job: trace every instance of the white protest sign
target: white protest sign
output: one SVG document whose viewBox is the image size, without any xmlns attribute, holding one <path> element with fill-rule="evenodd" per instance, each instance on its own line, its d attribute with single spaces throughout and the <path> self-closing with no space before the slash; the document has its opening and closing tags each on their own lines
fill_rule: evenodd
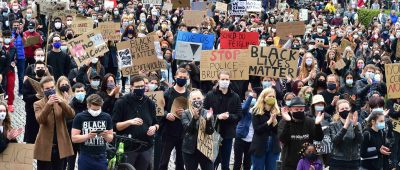
<svg viewBox="0 0 400 170">
<path fill-rule="evenodd" d="M 230 6 L 229 12 L 228 10 L 229 15 L 245 15 L 246 13 L 246 1 L 234 1 L 236 2 L 231 2 L 229 6 Z"/>
<path fill-rule="evenodd" d="M 163 0 L 142 0 L 142 3 L 145 4 L 146 4 L 161 5 L 162 1 Z"/>
<path fill-rule="evenodd" d="M 308 19 L 308 9 L 300 9 L 299 14 L 299 21 L 307 21 Z"/>
<path fill-rule="evenodd" d="M 181 60 L 192 61 L 200 61 L 202 45 L 201 43 L 185 42 L 181 41 L 177 41 L 176 46 L 176 50 L 175 59 Z"/>
<path fill-rule="evenodd" d="M 247 8 L 247 11 L 250 12 L 261 12 L 262 9 L 261 2 L 262 1 L 248 0 L 246 4 Z"/>
<path fill-rule="evenodd" d="M 132 56 L 129 48 L 124 49 L 120 50 L 117 52 L 118 56 L 118 63 L 120 67 L 120 68 L 124 68 L 131 67 L 132 65 Z"/>
</svg>

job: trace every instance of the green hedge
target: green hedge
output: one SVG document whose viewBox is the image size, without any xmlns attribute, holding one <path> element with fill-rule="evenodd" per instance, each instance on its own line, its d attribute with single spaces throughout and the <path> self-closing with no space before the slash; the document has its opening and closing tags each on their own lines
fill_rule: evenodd
<svg viewBox="0 0 400 170">
<path fill-rule="evenodd" d="M 379 16 L 378 15 L 380 12 L 380 10 L 363 9 L 358 9 L 357 11 L 359 20 L 362 24 L 366 26 L 370 23 L 372 22 L 373 17 Z"/>
</svg>

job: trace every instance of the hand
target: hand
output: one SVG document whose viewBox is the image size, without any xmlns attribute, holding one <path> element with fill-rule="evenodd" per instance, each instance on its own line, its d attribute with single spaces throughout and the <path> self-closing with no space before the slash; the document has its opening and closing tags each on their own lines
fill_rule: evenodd
<svg viewBox="0 0 400 170">
<path fill-rule="evenodd" d="M 277 122 L 276 118 L 276 114 L 271 114 L 271 115 L 268 121 L 266 122 L 270 125 L 272 125 L 276 120 Z"/>
<path fill-rule="evenodd" d="M 348 115 L 345 121 L 344 126 L 345 130 L 346 128 L 347 130 L 350 125 L 350 121 L 351 123 L 353 116 L 352 118 L 352 114 L 348 114 Z"/>
<path fill-rule="evenodd" d="M 390 155 L 391 154 L 390 149 L 382 145 L 380 149 L 380 152 L 384 155 Z"/>
<path fill-rule="evenodd" d="M 353 119 L 352 117 L 353 124 L 355 127 L 358 123 L 358 113 L 356 110 L 353 114 Z"/>
<path fill-rule="evenodd" d="M 95 137 L 97 135 L 96 132 L 91 132 L 86 134 L 87 139 L 91 139 Z"/>
<path fill-rule="evenodd" d="M 194 119 L 198 119 L 199 117 L 199 109 L 193 108 L 192 115 Z"/>
<path fill-rule="evenodd" d="M 337 101 L 338 101 L 340 96 L 335 96 L 332 101 L 331 105 L 334 106 L 336 106 Z"/>
<path fill-rule="evenodd" d="M 291 82 L 292 80 L 291 76 L 289 75 L 286 76 L 287 82 Z"/>
<path fill-rule="evenodd" d="M 385 109 L 383 113 L 385 117 L 386 116 L 387 116 L 390 110 L 391 109 Z"/>
<path fill-rule="evenodd" d="M 131 125 L 134 125 L 139 126 L 143 124 L 143 120 L 140 118 L 135 118 L 130 120 Z"/>
<path fill-rule="evenodd" d="M 367 80 L 368 84 L 372 84 L 372 82 L 373 82 L 371 78 L 368 78 Z"/>
<path fill-rule="evenodd" d="M 69 95 L 68 92 L 65 92 L 62 94 L 65 100 L 68 100 L 69 99 Z"/>
<path fill-rule="evenodd" d="M 0 73 L 0 81 L 1 83 L 3 78 L 1 74 Z"/>
<path fill-rule="evenodd" d="M 225 112 L 220 114 L 216 117 L 221 120 L 225 120 L 229 118 L 229 113 L 227 112 Z"/>
<path fill-rule="evenodd" d="M 116 95 L 120 93 L 121 87 L 119 86 L 115 86 L 114 91 L 115 96 Z"/>
<path fill-rule="evenodd" d="M 58 102 L 58 99 L 54 96 L 56 95 L 51 95 L 53 96 L 49 96 L 49 99 L 47 103 L 50 105 L 54 105 L 53 104 Z"/>
<path fill-rule="evenodd" d="M 315 124 L 318 125 L 324 120 L 324 114 L 325 113 L 319 112 L 316 117 L 315 120 Z"/>
<path fill-rule="evenodd" d="M 289 122 L 290 120 L 291 122 L 291 117 L 288 112 L 288 107 L 282 107 L 281 112 L 282 110 L 282 117 L 284 120 Z"/>
<path fill-rule="evenodd" d="M 213 116 L 213 110 L 211 107 L 210 110 L 207 111 L 207 113 L 206 118 L 209 119 Z"/>
<path fill-rule="evenodd" d="M 183 108 L 178 108 L 175 113 L 176 113 L 177 116 L 181 116 L 181 115 L 183 112 L 184 111 Z"/>
<path fill-rule="evenodd" d="M 89 66 L 90 66 L 91 62 L 91 60 L 86 60 L 84 64 L 84 65 Z"/>
<path fill-rule="evenodd" d="M 12 129 L 8 131 L 7 135 L 7 139 L 12 140 L 12 139 L 16 139 L 24 130 L 23 128 L 19 128 L 15 129 Z"/>
<path fill-rule="evenodd" d="M 15 62 L 13 60 L 11 63 L 12 68 L 13 67 L 15 67 Z"/>
<path fill-rule="evenodd" d="M 315 170 L 315 167 L 312 165 L 311 164 L 309 170 Z"/>
<path fill-rule="evenodd" d="M 168 119 L 166 120 L 173 121 L 175 120 L 175 117 L 172 113 L 168 113 L 166 117 Z"/>
<path fill-rule="evenodd" d="M 104 138 L 108 137 L 107 136 L 107 135 L 112 134 L 111 131 L 112 130 L 106 130 L 101 133 L 99 134 Z"/>
<path fill-rule="evenodd" d="M 148 137 L 149 136 L 153 136 L 154 135 L 156 131 L 156 127 L 154 126 L 150 126 L 147 132 Z"/>
<path fill-rule="evenodd" d="M 115 89 L 116 88 L 112 89 L 110 93 L 107 95 L 112 96 L 115 94 Z"/>
</svg>

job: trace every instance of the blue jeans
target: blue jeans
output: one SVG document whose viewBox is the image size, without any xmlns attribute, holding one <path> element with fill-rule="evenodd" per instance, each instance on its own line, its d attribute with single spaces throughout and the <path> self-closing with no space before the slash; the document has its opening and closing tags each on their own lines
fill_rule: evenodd
<svg viewBox="0 0 400 170">
<path fill-rule="evenodd" d="M 267 147 L 265 148 L 267 148 L 265 152 L 262 156 L 257 156 L 253 154 L 252 156 L 252 160 L 253 170 L 275 170 L 276 168 L 276 161 L 277 161 L 279 157 L 279 153 L 273 153 L 272 150 L 272 140 L 273 139 L 269 138 L 266 143 Z"/>
<path fill-rule="evenodd" d="M 88 154 L 80 152 L 78 160 L 78 170 L 107 170 L 108 166 L 107 159 L 105 154 L 96 155 Z"/>
<path fill-rule="evenodd" d="M 17 59 L 16 65 L 17 69 L 18 77 L 18 85 L 19 85 L 18 89 L 18 93 L 20 94 L 24 93 L 22 92 L 23 84 L 23 79 L 25 72 L 25 59 Z"/>
<path fill-rule="evenodd" d="M 219 164 L 221 163 L 221 170 L 229 170 L 229 166 L 231 153 L 233 141 L 233 139 L 223 139 L 222 142 L 222 146 L 219 147 L 219 151 L 218 155 L 214 164 L 214 168 L 217 169 Z"/>
</svg>

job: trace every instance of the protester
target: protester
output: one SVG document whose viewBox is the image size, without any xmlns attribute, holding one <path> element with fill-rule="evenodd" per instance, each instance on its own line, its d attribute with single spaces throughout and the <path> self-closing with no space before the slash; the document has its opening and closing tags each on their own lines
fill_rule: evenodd
<svg viewBox="0 0 400 170">
<path fill-rule="evenodd" d="M 4 103 L 0 103 L 0 153 L 1 153 L 6 149 L 8 144 L 10 143 L 14 143 L 16 142 L 16 138 L 23 132 L 23 128 L 13 129 L 13 128 L 11 124 L 11 116 L 7 109 L 7 105 Z"/>
<path fill-rule="evenodd" d="M 323 170 L 323 165 L 322 161 L 318 158 L 316 147 L 313 145 L 306 145 L 302 156 L 302 158 L 298 163 L 296 170 L 308 170 L 312 169 L 317 170 Z"/>
<path fill-rule="evenodd" d="M 102 106 L 102 110 L 107 113 L 109 113 L 112 117 L 112 113 L 114 105 L 117 99 L 122 95 L 120 92 L 120 86 L 116 85 L 115 76 L 109 73 L 105 75 L 101 83 L 101 87 L 99 92 L 98 90 L 98 95 L 100 95 L 104 101 L 103 105 Z"/>
<path fill-rule="evenodd" d="M 47 57 L 46 63 L 51 66 L 52 66 L 54 73 L 54 77 L 57 81 L 60 76 L 68 76 L 69 72 L 69 71 L 71 68 L 71 60 L 69 56 L 65 53 L 61 51 L 61 40 L 60 35 L 54 34 L 50 40 L 52 44 L 52 48 L 50 52 L 48 52 Z"/>
<path fill-rule="evenodd" d="M 2 50 L 4 50 L 5 55 L 3 55 L 2 60 L 5 63 L 2 63 L 3 67 L 1 71 L 2 77 L 5 77 L 7 83 L 6 84 L 6 93 L 8 97 L 7 101 L 8 107 L 9 112 L 14 112 L 14 102 L 15 94 L 14 96 L 15 78 L 15 66 L 16 66 L 15 62 L 15 58 L 17 58 L 17 50 L 13 43 L 11 41 L 10 37 L 11 35 L 9 31 L 6 31 L 3 33 L 4 39 L 3 38 L 4 43 L 4 47 L 2 47 Z"/>
</svg>

